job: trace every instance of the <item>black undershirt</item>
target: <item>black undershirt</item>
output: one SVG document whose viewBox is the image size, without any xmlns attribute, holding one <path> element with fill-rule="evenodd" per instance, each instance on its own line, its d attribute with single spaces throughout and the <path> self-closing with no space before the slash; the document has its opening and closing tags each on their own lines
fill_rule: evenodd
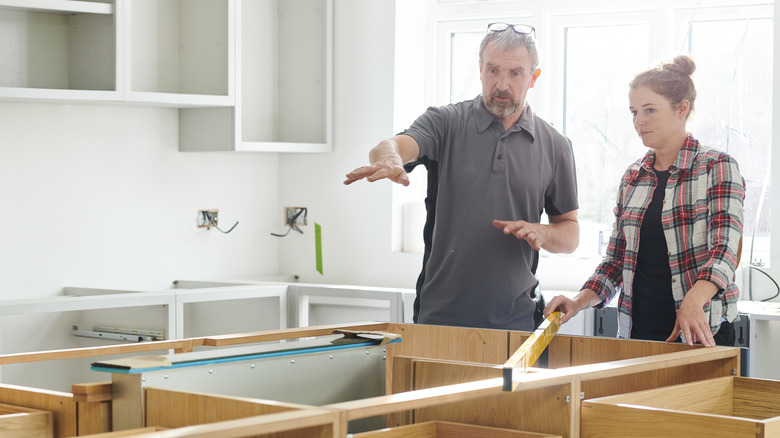
<svg viewBox="0 0 780 438">
<path fill-rule="evenodd" d="M 661 218 L 665 189 L 670 175 L 669 171 L 656 171 L 658 182 L 640 228 L 639 248 L 635 276 L 633 281 L 632 304 L 632 338 L 637 337 L 646 338 L 641 333 L 648 331 L 660 331 L 668 336 L 674 328 L 676 317 L 675 303 L 672 294 L 672 278 L 669 263 L 669 256 Z"/>
</svg>

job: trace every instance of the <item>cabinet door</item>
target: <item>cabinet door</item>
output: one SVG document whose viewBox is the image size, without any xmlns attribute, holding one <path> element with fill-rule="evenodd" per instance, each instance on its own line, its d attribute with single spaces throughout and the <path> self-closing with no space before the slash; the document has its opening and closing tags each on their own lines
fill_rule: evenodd
<svg viewBox="0 0 780 438">
<path fill-rule="evenodd" d="M 180 151 L 223 151 L 228 150 L 270 152 L 326 152 L 332 149 L 332 37 L 333 8 L 332 0 L 236 0 L 237 17 L 236 104 L 233 108 L 183 109 L 180 114 Z"/>
<path fill-rule="evenodd" d="M 0 99 L 74 100 L 95 101 L 119 100 L 120 94 L 117 90 L 117 44 L 116 5 L 113 1 L 27 0 L 0 0 L 0 64 Z"/>
</svg>

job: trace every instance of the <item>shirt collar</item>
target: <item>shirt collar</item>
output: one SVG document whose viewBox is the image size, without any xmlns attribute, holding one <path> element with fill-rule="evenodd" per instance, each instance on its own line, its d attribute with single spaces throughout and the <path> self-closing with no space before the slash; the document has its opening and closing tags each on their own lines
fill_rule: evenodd
<svg viewBox="0 0 780 438">
<path fill-rule="evenodd" d="M 700 142 L 694 138 L 691 133 L 688 133 L 685 141 L 677 157 L 669 170 L 673 172 L 678 169 L 683 170 L 688 170 L 692 168 L 696 157 L 700 149 Z M 646 153 L 641 163 L 641 168 L 648 172 L 654 172 L 653 166 L 655 159 L 655 152 L 651 150 Z"/>
<path fill-rule="evenodd" d="M 485 108 L 482 99 L 482 95 L 478 95 L 473 101 L 474 107 L 474 111 L 478 132 L 482 133 L 490 127 L 492 123 L 498 119 Z M 530 106 L 526 102 L 526 105 L 522 112 L 520 119 L 509 130 L 516 130 L 521 129 L 526 131 L 530 134 L 532 138 L 535 138 L 534 119 L 534 115 Z"/>
</svg>

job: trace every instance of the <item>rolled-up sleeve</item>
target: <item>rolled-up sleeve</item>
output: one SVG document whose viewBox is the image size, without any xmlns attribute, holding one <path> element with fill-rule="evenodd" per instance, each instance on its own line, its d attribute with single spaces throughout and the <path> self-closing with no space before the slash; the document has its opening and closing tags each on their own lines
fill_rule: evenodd
<svg viewBox="0 0 780 438">
<path fill-rule="evenodd" d="M 733 282 L 739 254 L 743 228 L 744 212 L 745 182 L 739 171 L 737 162 L 729 156 L 725 155 L 719 160 L 714 162 L 708 173 L 707 199 L 709 219 L 708 234 L 708 251 L 706 260 L 699 268 L 697 279 L 711 281 L 719 287 L 719 294 L 723 293 L 729 284 Z"/>
</svg>

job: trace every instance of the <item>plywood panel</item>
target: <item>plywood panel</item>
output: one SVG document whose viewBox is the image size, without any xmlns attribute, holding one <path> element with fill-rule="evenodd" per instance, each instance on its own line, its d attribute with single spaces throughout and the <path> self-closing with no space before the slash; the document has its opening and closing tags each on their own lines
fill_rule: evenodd
<svg viewBox="0 0 780 438">
<path fill-rule="evenodd" d="M 470 401 L 446 404 L 415 410 L 415 422 L 430 421 L 434 420 L 456 422 L 558 435 L 566 437 L 570 436 L 570 428 L 572 412 L 572 404 L 566 400 L 571 391 L 570 385 L 557 385 L 538 389 L 513 392 L 503 392 Z"/>
<path fill-rule="evenodd" d="M 147 428 L 130 429 L 126 430 L 109 432 L 90 434 L 85 435 L 79 434 L 84 438 L 112 438 L 129 437 L 138 436 L 144 434 L 151 434 L 159 431 L 166 430 L 165 428 L 153 427 L 149 427 Z M 152 435 L 146 435 L 149 436 L 154 436 Z"/>
<path fill-rule="evenodd" d="M 218 396 L 153 388 L 146 388 L 144 392 L 145 396 L 145 410 L 146 426 L 153 426 L 169 428 L 175 428 L 268 414 L 296 410 L 292 405 L 275 402 L 265 402 L 261 400 Z"/>
<path fill-rule="evenodd" d="M 571 337 L 572 348 L 571 357 L 571 366 L 581 365 L 655 355 L 701 348 L 705 348 L 699 345 L 691 347 L 686 344 L 626 339 L 594 337 Z"/>
<path fill-rule="evenodd" d="M 479 364 L 439 360 L 411 358 L 402 356 L 395 358 L 394 365 L 393 387 L 391 394 L 395 394 L 420 389 L 501 377 L 501 365 Z M 414 421 L 412 411 L 401 411 L 387 415 L 387 426 L 392 427 L 410 424 Z"/>
<path fill-rule="evenodd" d="M 55 436 L 75 436 L 77 433 L 76 412 L 77 414 L 76 404 L 71 394 L 53 391 L 7 385 L 0 385 L 0 403 L 37 409 L 52 412 L 54 419 L 54 432 Z"/>
<path fill-rule="evenodd" d="M 502 393 L 503 378 L 495 378 L 451 385 L 396 394 L 338 403 L 322 406 L 323 408 L 347 413 L 345 418 L 349 421 L 381 415 L 385 415 L 393 412 L 416 409 L 429 406 L 473 400 Z"/>
<path fill-rule="evenodd" d="M 677 367 L 660 367 L 652 373 L 653 385 L 657 387 L 679 384 L 695 381 L 720 377 L 725 376 L 732 376 L 738 374 L 739 366 L 739 355 L 737 352 L 734 356 L 717 360 L 708 360 Z"/>
<path fill-rule="evenodd" d="M 47 438 L 52 436 L 53 432 L 52 418 L 53 416 L 51 412 L 3 404 L 0 404 L 0 436 L 4 437 L 35 438 Z"/>
<path fill-rule="evenodd" d="M 444 422 L 437 422 L 437 437 L 442 438 L 552 438 L 557 436 L 555 435 L 544 434 L 522 431 L 516 431 L 482 426 L 466 425 L 456 423 Z"/>
<path fill-rule="evenodd" d="M 676 385 L 696 381 L 727 376 L 731 376 L 734 365 L 735 357 L 690 363 L 686 365 L 665 367 L 661 364 L 654 370 L 624 375 L 619 375 L 596 379 L 585 378 L 582 382 L 582 389 L 587 399 L 638 391 L 665 386 Z"/>
<path fill-rule="evenodd" d="M 458 423 L 432 421 L 388 429 L 354 434 L 354 438 L 551 438 L 555 436 L 553 435 L 503 429 L 490 427 L 470 425 Z"/>
<path fill-rule="evenodd" d="M 388 381 L 392 382 L 393 387 L 387 387 L 387 394 L 395 394 L 412 390 L 414 385 L 414 359 L 409 357 L 401 356 L 396 356 L 392 363 L 392 369 L 387 369 L 388 377 Z M 404 410 L 387 414 L 386 421 L 388 426 L 398 426 L 412 423 L 412 411 Z"/>
<path fill-rule="evenodd" d="M 652 409 L 641 409 L 602 403 L 595 401 L 584 401 L 581 410 L 581 438 L 631 438 L 635 437 L 654 438 L 702 437 L 713 438 L 756 437 L 758 429 L 755 423 L 736 418 L 713 415 L 693 415 L 675 411 Z"/>
<path fill-rule="evenodd" d="M 237 397 L 228 397 L 151 388 L 144 389 L 147 427 L 179 428 L 172 436 L 222 437 L 226 436 L 276 438 L 329 438 L 342 435 L 342 416 L 340 412 L 322 410 L 294 404 Z"/>
<path fill-rule="evenodd" d="M 780 437 L 780 416 L 772 419 L 766 420 L 762 422 L 763 429 L 763 433 L 762 438 L 773 438 Z"/>
<path fill-rule="evenodd" d="M 649 390 L 620 394 L 613 397 L 600 398 L 598 401 L 613 403 L 628 404 L 680 411 L 706 413 L 727 416 L 733 416 L 733 381 L 731 377 L 721 378 L 695 382 L 671 387 L 660 387 Z"/>
<path fill-rule="evenodd" d="M 437 422 L 426 422 L 417 424 L 401 426 L 374 431 L 353 434 L 353 438 L 437 438 Z"/>
<path fill-rule="evenodd" d="M 479 425 L 568 436 L 571 422 L 572 406 L 566 397 L 571 394 L 571 386 L 566 384 L 516 392 L 503 392 L 463 402 L 444 404 L 415 410 L 413 419 L 415 423 L 436 420 Z M 501 366 L 478 364 L 465 364 L 420 360 L 415 362 L 414 372 L 415 390 L 424 389 L 444 385 L 490 378 L 501 375 L 503 371 Z"/>
<path fill-rule="evenodd" d="M 388 370 L 393 369 L 393 357 L 397 355 L 411 357 L 451 360 L 491 364 L 503 364 L 509 357 L 508 341 L 509 335 L 507 331 L 499 330 L 480 329 L 412 324 L 391 324 L 387 326 L 387 331 L 401 335 L 402 342 L 387 345 L 386 364 Z M 386 388 L 393 388 L 393 373 L 387 373 L 386 380 Z"/>
<path fill-rule="evenodd" d="M 269 434 L 257 435 L 258 438 L 331 438 L 339 435 L 333 432 L 332 426 L 328 425 L 321 426 L 313 426 Z"/>
<path fill-rule="evenodd" d="M 699 344 L 695 345 L 692 347 L 680 342 L 665 342 L 647 341 L 643 342 L 648 342 L 652 349 L 651 353 L 652 355 L 669 353 L 694 349 L 699 349 L 706 348 Z"/>
<path fill-rule="evenodd" d="M 74 399 L 78 402 L 89 402 L 110 401 L 112 397 L 112 382 L 95 382 L 97 383 L 75 384 L 71 386 L 71 390 Z"/>
<path fill-rule="evenodd" d="M 77 419 L 79 435 L 93 434 L 107 432 L 111 430 L 111 407 L 110 402 L 83 402 L 78 404 L 78 414 Z"/>
<path fill-rule="evenodd" d="M 393 386 L 387 388 L 387 394 L 392 394 L 413 390 L 414 364 L 419 359 L 403 356 L 395 356 L 392 369 L 388 369 L 387 372 L 393 374 Z"/>
<path fill-rule="evenodd" d="M 557 335 L 550 343 L 548 347 L 547 367 L 553 369 L 567 367 L 571 365 L 571 349 L 572 337 L 568 336 Z"/>
<path fill-rule="evenodd" d="M 423 359 L 414 360 L 414 389 L 421 389 L 486 379 L 501 377 L 503 370 L 500 365 L 476 364 L 472 364 L 459 362 L 441 361 L 435 361 Z"/>
<path fill-rule="evenodd" d="M 723 377 L 668 387 L 657 388 L 641 392 L 616 395 L 583 402 L 581 430 L 584 436 L 676 436 L 702 436 L 713 437 L 738 436 L 766 438 L 780 436 L 780 382 L 740 377 Z M 621 424 L 631 424 L 630 432 L 619 435 L 609 433 L 610 428 L 617 428 Z"/>
<path fill-rule="evenodd" d="M 79 435 L 96 434 L 111 431 L 111 416 L 112 382 L 94 382 L 96 383 L 77 384 L 73 384 L 71 390 L 73 395 L 73 399 L 77 402 L 77 426 Z"/>
<path fill-rule="evenodd" d="M 571 366 L 583 365 L 641 357 L 653 354 L 653 346 L 648 342 L 644 341 L 602 338 L 595 337 L 591 338 L 578 337 L 571 340 Z"/>
<path fill-rule="evenodd" d="M 415 324 L 389 324 L 388 331 L 402 335 L 403 342 L 388 345 L 388 354 L 428 358 L 492 364 L 502 364 L 509 358 L 508 341 L 508 332 L 503 330 L 495 330 L 423 325 Z"/>
<path fill-rule="evenodd" d="M 750 378 L 734 377 L 733 380 L 734 389 L 733 393 L 734 397 L 734 416 L 757 419 L 771 419 L 776 417 L 780 423 L 780 381 Z"/>
</svg>

